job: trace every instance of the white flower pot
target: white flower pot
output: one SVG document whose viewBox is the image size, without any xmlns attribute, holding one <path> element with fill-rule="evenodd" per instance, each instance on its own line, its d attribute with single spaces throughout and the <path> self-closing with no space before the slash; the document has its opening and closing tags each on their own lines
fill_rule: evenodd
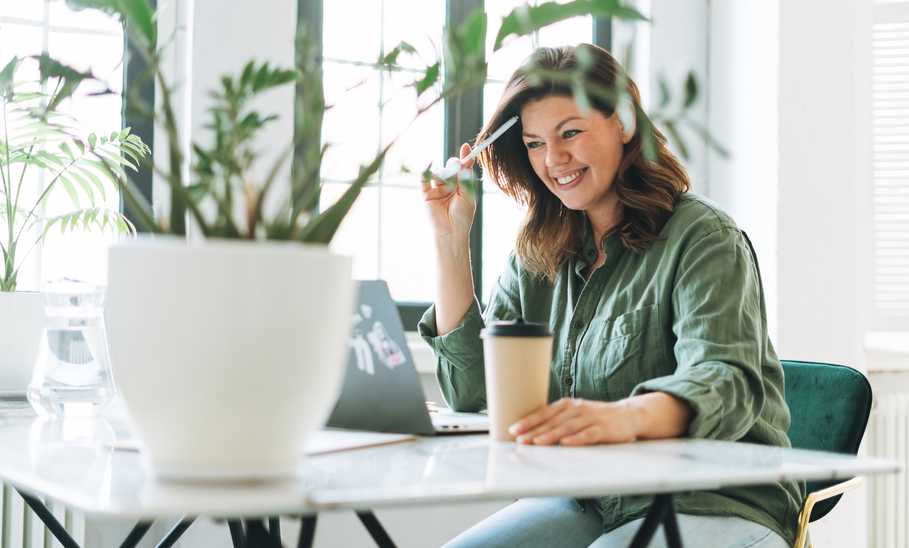
<svg viewBox="0 0 909 548">
<path fill-rule="evenodd" d="M 109 250 L 108 325 L 113 373 L 152 475 L 170 479 L 253 479 L 294 475 L 308 434 L 322 425 L 337 395 L 342 374 L 354 297 L 350 258 L 333 255 L 325 247 L 286 243 L 221 241 L 193 244 L 174 239 L 137 240 L 114 245 Z"/>
<path fill-rule="evenodd" d="M 30 381 L 37 354 L 39 342 L 45 319 L 43 294 L 36 292 L 0 292 L 0 392 L 15 392 L 24 394 Z"/>
</svg>

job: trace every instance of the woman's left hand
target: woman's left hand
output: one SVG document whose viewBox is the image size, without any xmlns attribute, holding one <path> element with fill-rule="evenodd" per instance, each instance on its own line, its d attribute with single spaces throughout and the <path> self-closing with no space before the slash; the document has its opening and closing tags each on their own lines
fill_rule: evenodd
<svg viewBox="0 0 909 548">
<path fill-rule="evenodd" d="M 615 402 L 606 402 L 590 400 L 563 398 L 536 411 L 511 425 L 509 432 L 516 437 L 517 443 L 541 445 L 590 445 L 606 443 L 619 443 L 635 441 L 638 437 L 638 426 L 633 407 L 627 404 L 627 400 Z"/>
</svg>

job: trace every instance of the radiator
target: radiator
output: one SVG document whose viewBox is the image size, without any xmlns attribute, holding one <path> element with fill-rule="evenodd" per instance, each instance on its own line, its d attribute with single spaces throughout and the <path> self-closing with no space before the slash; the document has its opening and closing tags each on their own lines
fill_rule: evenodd
<svg viewBox="0 0 909 548">
<path fill-rule="evenodd" d="M 24 502 L 21 496 L 9 485 L 3 484 L 0 499 L 0 548 L 62 548 L 61 544 L 57 542 L 43 524 Z M 45 504 L 78 544 L 85 545 L 85 519 L 81 515 L 66 509 L 58 503 L 44 500 Z"/>
<path fill-rule="evenodd" d="M 873 548 L 905 548 L 909 545 L 909 476 L 906 472 L 909 461 L 909 393 L 890 393 L 876 398 L 870 419 L 866 447 L 867 453 L 871 456 L 893 459 L 901 463 L 902 471 L 896 475 L 872 476 L 869 483 L 868 547 Z"/>
</svg>

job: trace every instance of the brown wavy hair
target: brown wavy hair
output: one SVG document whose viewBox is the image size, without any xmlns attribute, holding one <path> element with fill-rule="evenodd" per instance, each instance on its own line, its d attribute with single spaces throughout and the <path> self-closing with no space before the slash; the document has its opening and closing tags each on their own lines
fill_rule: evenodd
<svg viewBox="0 0 909 548">
<path fill-rule="evenodd" d="M 618 230 L 625 248 L 639 252 L 656 240 L 680 196 L 689 190 L 690 184 L 686 171 L 668 148 L 664 135 L 655 128 L 641 108 L 639 90 L 620 65 L 606 50 L 592 44 L 582 44 L 575 47 L 538 48 L 511 77 L 494 113 L 477 137 L 477 142 L 487 137 L 511 116 L 518 115 L 527 103 L 551 96 L 574 96 L 569 76 L 577 71 L 580 55 L 585 63 L 584 81 L 591 106 L 608 117 L 614 113 L 617 95 L 626 95 L 632 101 L 637 122 L 634 136 L 623 148 L 623 155 L 613 183 L 620 205 L 622 220 L 612 231 Z M 580 252 L 586 228 L 585 212 L 567 209 L 533 171 L 522 137 L 520 121 L 480 155 L 479 161 L 485 172 L 501 190 L 527 208 L 527 213 L 517 239 L 516 252 L 525 268 L 554 282 L 558 269 L 572 255 Z M 652 132 L 656 158 L 648 159 L 644 155 L 642 134 L 645 130 Z"/>
</svg>

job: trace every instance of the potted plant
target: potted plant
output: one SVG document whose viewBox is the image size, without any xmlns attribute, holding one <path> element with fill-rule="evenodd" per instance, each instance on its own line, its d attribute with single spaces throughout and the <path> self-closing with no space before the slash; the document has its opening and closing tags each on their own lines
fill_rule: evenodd
<svg viewBox="0 0 909 548">
<path fill-rule="evenodd" d="M 41 244 L 52 228 L 64 232 L 95 229 L 131 233 L 132 225 L 120 213 L 105 206 L 106 194 L 116 188 L 115 178 L 125 177 L 124 168 L 133 169 L 147 154 L 149 148 L 127 128 L 107 135 L 81 135 L 76 120 L 58 110 L 62 101 L 75 90 L 66 88 L 63 81 L 48 94 L 37 83 L 17 80 L 17 70 L 23 63 L 37 60 L 14 58 L 0 70 L 0 210 L 0 347 L 0 391 L 23 393 L 30 379 L 30 370 L 35 360 L 40 333 L 44 319 L 44 304 L 40 293 L 17 291 L 20 271 L 27 258 Z M 44 209 L 49 198 L 59 192 L 68 197 L 72 209 L 48 218 Z M 47 57 L 38 57 L 37 62 L 44 64 L 53 62 Z M 43 186 L 35 185 L 41 172 L 45 177 Z M 109 166 L 105 167 L 98 157 L 107 158 Z"/>
<path fill-rule="evenodd" d="M 147 61 L 161 94 L 160 109 L 138 105 L 153 114 L 169 143 L 166 166 L 147 165 L 168 185 L 170 210 L 160 218 L 128 181 L 121 181 L 124 198 L 137 213 L 138 228 L 158 237 L 117 244 L 110 249 L 108 310 L 113 373 L 152 473 L 165 478 L 253 478 L 290 475 L 296 469 L 307 434 L 321 425 L 338 389 L 350 326 L 353 292 L 349 258 L 332 255 L 327 246 L 363 187 L 378 170 L 393 141 L 364 163 L 347 191 L 331 206 L 319 212 L 322 117 L 326 107 L 317 50 L 301 31 L 295 68 L 286 70 L 250 60 L 239 74 L 223 77 L 213 92 L 210 113 L 211 144 L 194 143 L 189 151 L 182 149 L 172 101 L 173 87 L 162 71 L 153 10 L 144 0 L 68 0 L 72 7 L 102 9 L 136 28 L 135 45 Z M 486 81 L 486 14 L 479 10 L 446 33 L 442 59 L 428 65 L 411 86 L 423 100 L 415 115 Z M 294 138 L 259 180 L 252 173 L 258 157 L 252 145 L 255 136 L 275 118 L 250 106 L 252 100 L 270 89 L 296 84 Z M 497 48 L 506 40 L 570 17 L 589 13 L 642 20 L 641 14 L 614 1 L 579 0 L 566 4 L 549 3 L 519 8 L 503 20 L 496 39 Z M 399 56 L 412 54 L 414 48 L 403 42 L 376 62 L 393 71 Z M 47 65 L 44 77 L 59 77 L 66 67 Z M 589 90 L 616 99 L 617 90 Z M 282 175 L 282 167 L 293 158 L 291 176 Z"/>
</svg>

